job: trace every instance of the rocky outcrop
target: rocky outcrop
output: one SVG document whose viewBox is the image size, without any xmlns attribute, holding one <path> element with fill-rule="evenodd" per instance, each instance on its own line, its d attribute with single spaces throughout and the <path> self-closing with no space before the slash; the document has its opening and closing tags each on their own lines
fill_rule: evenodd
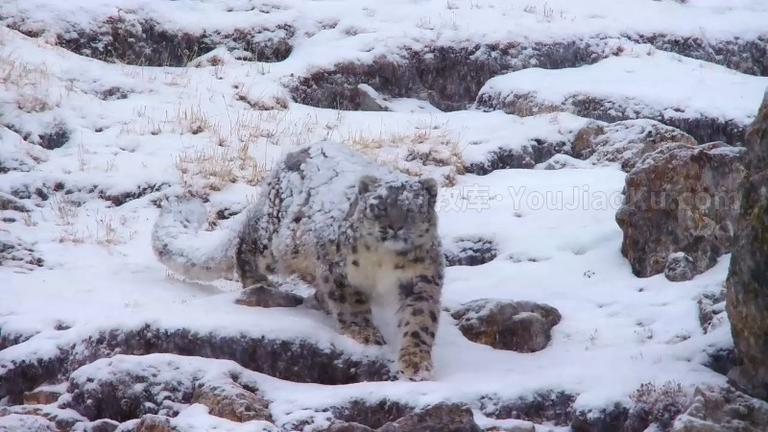
<svg viewBox="0 0 768 432">
<path fill-rule="evenodd" d="M 761 35 L 751 39 L 738 37 L 730 40 L 713 41 L 703 35 L 687 36 L 664 33 L 655 33 L 653 34 L 627 34 L 626 37 L 635 42 L 651 45 L 658 49 L 676 53 L 684 56 L 717 64 L 748 74 L 762 76 L 768 76 L 768 35 Z"/>
<path fill-rule="evenodd" d="M 469 340 L 496 348 L 521 352 L 535 352 L 544 349 L 551 339 L 551 330 L 561 319 L 560 313 L 553 307 L 547 305 L 523 301 L 510 301 L 490 299 L 480 299 L 466 303 L 458 309 L 451 312 L 451 316 L 457 321 L 457 327 Z"/>
<path fill-rule="evenodd" d="M 576 158 L 590 161 L 597 164 L 604 163 L 618 163 L 625 172 L 631 171 L 642 157 L 657 150 L 670 143 L 680 143 L 688 145 L 697 145 L 696 140 L 688 134 L 680 130 L 653 120 L 642 119 L 640 120 L 629 120 L 612 123 L 593 121 L 588 124 L 578 132 L 571 147 L 571 155 Z"/>
<path fill-rule="evenodd" d="M 6 416 L 0 417 L 0 432 L 15 432 L 19 431 L 32 432 L 59 432 L 54 423 L 38 416 L 13 414 Z"/>
<path fill-rule="evenodd" d="M 0 232 L 0 266 L 15 267 L 27 271 L 34 270 L 43 266 L 44 260 L 38 255 L 33 246 L 19 238 L 7 233 Z"/>
<path fill-rule="evenodd" d="M 741 187 L 741 208 L 738 216 L 736 236 L 727 282 L 726 306 L 737 353 L 743 360 L 744 365 L 733 370 L 729 376 L 740 388 L 757 397 L 768 399 L 768 305 L 768 202 L 768 95 L 766 95 L 758 114 L 746 137 L 748 151 L 745 163 L 748 173 Z"/>
<path fill-rule="evenodd" d="M 547 390 L 538 392 L 529 396 L 511 400 L 498 398 L 492 395 L 481 398 L 480 403 L 482 412 L 489 417 L 500 419 L 516 419 L 528 421 L 540 424 L 549 423 L 559 426 L 566 426 L 575 421 L 574 405 L 576 395 L 562 391 Z"/>
<path fill-rule="evenodd" d="M 551 101 L 541 97 L 535 90 L 520 89 L 508 93 L 488 91 L 481 91 L 476 101 L 476 107 L 486 110 L 495 110 L 500 109 L 509 114 L 527 116 L 558 112 L 566 112 L 579 116 L 605 122 L 615 122 L 639 119 L 650 119 L 683 131 L 699 142 L 723 141 L 732 144 L 742 143 L 747 124 L 737 119 L 724 119 L 718 116 L 711 116 L 702 114 L 694 116 L 678 114 L 675 107 L 661 106 L 657 107 L 648 102 L 621 96 L 603 96 L 586 92 L 565 95 L 561 100 Z"/>
<path fill-rule="evenodd" d="M 758 432 L 768 430 L 768 403 L 752 398 L 729 387 L 714 388 L 710 387 L 699 388 L 694 391 L 693 401 L 683 414 L 676 419 L 671 429 L 672 432 Z"/>
<path fill-rule="evenodd" d="M 471 409 L 461 404 L 443 402 L 407 413 L 396 419 L 388 422 L 378 427 L 356 422 L 338 422 L 332 425 L 326 432 L 454 432 L 479 432 L 483 430 L 475 423 Z"/>
<path fill-rule="evenodd" d="M 489 239 L 480 237 L 463 237 L 458 238 L 444 246 L 444 255 L 447 266 L 475 266 L 487 263 L 495 259 L 499 255 L 494 241 Z"/>
<path fill-rule="evenodd" d="M 120 14 L 107 17 L 96 25 L 85 27 L 74 25 L 57 34 L 48 36 L 56 45 L 81 55 L 105 61 L 145 66 L 184 66 L 193 59 L 215 49 L 220 46 L 245 53 L 251 59 L 266 62 L 282 61 L 292 52 L 292 41 L 295 31 L 289 24 L 280 24 L 273 27 L 255 26 L 235 28 L 230 31 L 210 31 L 188 32 L 164 24 L 155 19 L 137 15 L 130 10 L 122 10 Z M 19 20 L 10 19 L 5 22 L 9 27 L 32 37 L 40 36 L 45 31 L 34 23 L 29 23 Z"/>
<path fill-rule="evenodd" d="M 444 403 L 439 403 L 405 416 L 391 423 L 386 424 L 377 430 L 380 432 L 480 432 L 481 428 L 475 423 L 471 409 L 469 407 L 458 404 Z"/>
<path fill-rule="evenodd" d="M 161 354 L 135 357 L 119 355 L 109 359 L 102 359 L 78 369 L 69 378 L 68 393 L 70 397 L 66 405 L 92 420 L 107 418 L 121 422 L 151 414 L 177 416 L 180 404 L 199 403 L 208 407 L 209 414 L 237 422 L 256 420 L 271 420 L 269 404 L 251 382 L 248 389 L 233 380 L 231 376 L 242 373 L 241 368 L 233 363 Z"/>
<path fill-rule="evenodd" d="M 356 357 L 334 347 L 321 347 L 308 340 L 298 339 L 275 339 L 264 336 L 256 337 L 243 334 L 232 336 L 224 336 L 212 333 L 201 333 L 185 329 L 166 329 L 147 325 L 138 329 L 101 331 L 77 342 L 61 343 L 55 351 L 43 356 L 0 360 L 0 398 L 10 395 L 20 395 L 45 383 L 66 377 L 75 370 L 98 359 L 112 356 L 118 353 L 141 355 L 156 353 L 164 353 L 234 360 L 246 368 L 291 381 L 327 384 L 342 384 L 363 381 L 391 380 L 392 374 L 387 361 L 370 357 Z"/>
<path fill-rule="evenodd" d="M 490 78 L 504 72 L 535 66 L 550 68 L 574 67 L 589 64 L 616 53 L 619 45 L 615 39 L 591 38 L 566 41 L 533 42 L 525 41 L 511 41 L 502 43 L 469 45 L 464 47 L 444 46 L 434 46 L 419 50 L 407 48 L 398 56 L 385 57 L 381 56 L 368 63 L 344 62 L 327 69 L 315 71 L 290 83 L 291 91 L 297 102 L 318 107 L 348 110 L 360 110 L 369 107 L 369 98 L 362 93 L 358 86 L 364 84 L 389 97 L 406 97 L 427 100 L 440 110 L 449 111 L 464 109 L 474 101 L 481 87 Z"/>
<path fill-rule="evenodd" d="M 482 161 L 471 162 L 466 165 L 466 172 L 471 174 L 486 175 L 496 170 L 505 169 L 529 169 L 534 168 L 537 164 L 545 162 L 555 156 L 561 154 L 570 154 L 570 149 L 569 142 L 564 141 L 547 141 L 543 139 L 535 139 L 525 145 L 520 147 L 510 148 L 500 147 L 489 152 L 486 158 Z"/>
<path fill-rule="evenodd" d="M 664 272 L 670 255 L 682 252 L 694 261 L 693 272 L 698 274 L 712 267 L 720 256 L 730 251 L 733 241 L 738 204 L 734 199 L 739 184 L 744 176 L 745 171 L 742 163 L 743 149 L 731 147 L 722 143 L 714 143 L 698 146 L 677 143 L 668 145 L 644 157 L 628 175 L 626 179 L 624 201 L 616 216 L 616 221 L 623 231 L 622 254 L 628 259 L 634 274 L 640 277 L 646 277 Z"/>
</svg>

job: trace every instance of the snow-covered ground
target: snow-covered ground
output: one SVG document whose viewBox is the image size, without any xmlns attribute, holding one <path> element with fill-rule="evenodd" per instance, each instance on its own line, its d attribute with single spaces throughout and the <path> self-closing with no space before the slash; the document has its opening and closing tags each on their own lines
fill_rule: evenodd
<svg viewBox="0 0 768 432">
<path fill-rule="evenodd" d="M 25 243 L 44 264 L 10 261 L 0 264 L 0 335 L 30 339 L 0 351 L 0 373 L 18 360 L 53 357 L 60 348 L 107 329 L 135 329 L 147 324 L 163 329 L 188 329 L 202 333 L 306 340 L 356 356 L 394 358 L 394 352 L 359 345 L 338 333 L 331 319 L 312 309 L 254 308 L 234 304 L 239 288 L 235 282 L 194 283 L 170 276 L 150 251 L 150 232 L 161 198 L 188 192 L 206 198 L 214 230 L 234 223 L 220 216 L 239 212 L 257 197 L 259 181 L 280 155 L 296 146 L 322 139 L 340 140 L 387 164 L 442 179 L 438 208 L 443 242 L 476 236 L 493 240 L 499 256 L 485 265 L 448 267 L 442 301 L 448 309 L 477 298 L 528 300 L 554 305 L 563 316 L 547 349 L 532 354 L 504 351 L 467 341 L 444 311 L 436 341 L 434 380 L 427 382 L 367 382 L 335 386 L 294 383 L 254 373 L 271 407 L 277 426 L 291 425 L 320 410 L 356 398 L 375 401 L 386 398 L 418 406 L 445 400 L 466 402 L 478 410 L 481 398 L 512 400 L 551 390 L 577 395 L 575 409 L 609 408 L 616 402 L 629 405 L 629 395 L 643 383 L 677 381 L 689 392 L 698 384 L 723 384 L 726 378 L 705 366 L 708 352 L 732 345 L 727 321 L 721 320 L 706 334 L 699 324 L 697 301 L 702 294 L 721 291 L 730 258 L 724 255 L 714 268 L 688 282 L 670 282 L 662 275 L 638 279 L 620 252 L 622 234 L 613 217 L 621 203 L 625 174 L 618 165 L 596 166 L 573 160 L 565 169 L 501 169 L 484 176 L 463 173 L 458 165 L 484 161 L 496 149 L 523 149 L 536 140 L 568 143 L 588 120 L 563 112 L 526 117 L 469 109 L 443 113 L 423 100 L 388 99 L 388 112 L 339 111 L 297 104 L 283 86 L 288 78 L 344 60 L 367 61 L 402 46 L 530 39 L 537 40 L 656 32 L 717 39 L 751 38 L 766 30 L 768 4 L 756 0 L 687 2 L 622 0 L 568 1 L 399 1 L 395 2 L 214 0 L 208 1 L 27 0 L 0 2 L 0 19 L 43 31 L 39 40 L 0 27 L 0 192 L 17 196 L 30 211 L 0 210 L 0 242 Z M 567 71 L 528 69 L 489 81 L 492 88 L 536 90 L 542 97 L 557 99 L 572 91 L 594 90 L 602 95 L 635 98 L 656 109 L 674 108 L 747 123 L 755 111 L 768 80 L 674 54 L 657 52 L 647 55 L 618 57 Z M 86 28 L 122 12 L 161 21 L 168 28 L 196 32 L 288 23 L 296 29 L 295 45 L 288 59 L 274 63 L 242 61 L 222 48 L 184 67 L 145 67 L 108 63 L 80 56 L 51 44 L 53 36 L 78 26 Z M 423 148 L 443 155 L 444 167 L 413 165 L 403 159 L 403 148 Z M 54 130 L 68 133 L 63 146 L 51 150 L 40 148 Z M 197 422 L 206 415 L 193 407 L 178 421 Z"/>
</svg>

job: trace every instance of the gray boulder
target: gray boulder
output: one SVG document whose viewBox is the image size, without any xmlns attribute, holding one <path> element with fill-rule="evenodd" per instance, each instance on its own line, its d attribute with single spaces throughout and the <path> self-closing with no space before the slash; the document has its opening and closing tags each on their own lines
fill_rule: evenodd
<svg viewBox="0 0 768 432">
<path fill-rule="evenodd" d="M 743 359 L 744 365 L 735 369 L 728 375 L 738 387 L 757 397 L 768 399 L 768 324 L 768 98 L 767 94 L 758 115 L 747 134 L 747 157 L 745 162 L 748 173 L 741 189 L 741 210 L 738 216 L 736 237 L 727 280 L 726 306 L 737 354 Z"/>
<path fill-rule="evenodd" d="M 744 149 L 729 146 L 723 143 L 712 143 L 699 146 L 676 143 L 665 146 L 642 158 L 626 178 L 624 202 L 617 213 L 616 220 L 623 232 L 622 253 L 630 262 L 634 274 L 640 277 L 648 277 L 665 271 L 670 254 L 681 252 L 693 260 L 692 273 L 699 274 L 713 266 L 719 257 L 731 251 L 738 208 L 737 191 L 746 171 L 742 163 Z"/>
<path fill-rule="evenodd" d="M 551 339 L 551 330 L 561 319 L 560 313 L 553 307 L 543 304 L 525 301 L 513 301 L 490 299 L 480 299 L 466 303 L 456 310 L 451 312 L 451 316 L 456 319 L 458 328 L 469 340 L 496 348 L 521 352 L 535 352 L 544 349 Z"/>
</svg>

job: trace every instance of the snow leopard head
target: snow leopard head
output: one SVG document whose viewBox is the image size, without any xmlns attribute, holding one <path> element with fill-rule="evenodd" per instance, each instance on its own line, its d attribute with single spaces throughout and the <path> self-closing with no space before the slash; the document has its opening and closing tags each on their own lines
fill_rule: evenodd
<svg viewBox="0 0 768 432">
<path fill-rule="evenodd" d="M 378 178 L 366 175 L 360 179 L 358 187 L 358 211 L 361 218 L 361 235 L 367 240 L 396 252 L 408 251 L 420 246 L 429 245 L 436 235 L 437 219 L 435 208 L 437 193 L 437 182 L 433 179 L 413 179 L 384 181 Z"/>
</svg>

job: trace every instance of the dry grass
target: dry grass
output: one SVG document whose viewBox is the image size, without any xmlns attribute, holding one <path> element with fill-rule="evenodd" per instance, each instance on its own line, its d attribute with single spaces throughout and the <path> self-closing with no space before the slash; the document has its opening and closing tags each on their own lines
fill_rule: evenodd
<svg viewBox="0 0 768 432">
<path fill-rule="evenodd" d="M 0 81 L 16 94 L 16 107 L 20 110 L 27 113 L 37 113 L 49 111 L 60 106 L 64 95 L 57 90 L 46 64 L 38 65 L 25 62 L 12 57 L 0 56 Z"/>
<path fill-rule="evenodd" d="M 361 133 L 354 133 L 344 138 L 343 142 L 356 150 L 378 162 L 410 175 L 419 177 L 426 176 L 434 177 L 444 186 L 449 187 L 455 185 L 457 176 L 464 173 L 464 162 L 461 156 L 459 141 L 455 138 L 453 133 L 444 126 L 424 126 L 415 128 L 411 133 L 372 136 Z"/>
</svg>

